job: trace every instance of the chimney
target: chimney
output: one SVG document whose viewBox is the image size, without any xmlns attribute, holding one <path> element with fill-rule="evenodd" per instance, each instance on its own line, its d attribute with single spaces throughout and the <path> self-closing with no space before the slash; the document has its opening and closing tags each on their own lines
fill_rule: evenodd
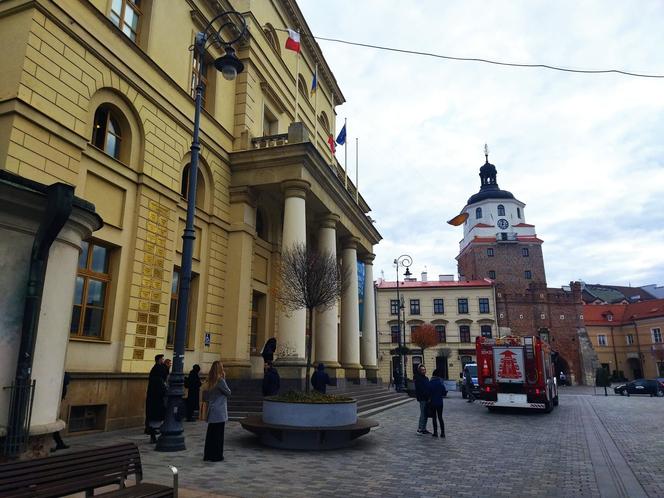
<svg viewBox="0 0 664 498">
<path fill-rule="evenodd" d="M 425 271 L 421 273 L 421 281 L 423 282 L 427 282 L 427 272 Z"/>
<path fill-rule="evenodd" d="M 452 274 L 440 274 L 439 277 L 439 281 L 442 282 L 454 281 L 454 275 Z"/>
</svg>

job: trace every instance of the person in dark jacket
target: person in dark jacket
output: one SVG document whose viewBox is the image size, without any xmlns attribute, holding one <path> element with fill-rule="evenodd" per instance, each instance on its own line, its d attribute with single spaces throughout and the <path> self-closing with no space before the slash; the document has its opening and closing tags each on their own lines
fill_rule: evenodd
<svg viewBox="0 0 664 498">
<path fill-rule="evenodd" d="M 325 367 L 323 363 L 319 363 L 316 371 L 312 374 L 311 379 L 311 384 L 315 391 L 325 394 L 327 385 L 333 385 L 329 376 L 325 371 Z"/>
<path fill-rule="evenodd" d="M 155 364 L 152 368 L 149 375 L 147 392 L 146 397 L 146 409 L 147 431 L 151 438 L 150 443 L 157 443 L 156 435 L 165 418 L 165 402 L 164 398 L 167 390 L 165 380 L 168 374 L 167 368 L 164 364 L 163 354 L 155 355 Z"/>
<path fill-rule="evenodd" d="M 431 434 L 426 428 L 428 416 L 427 409 L 427 404 L 429 400 L 429 380 L 426 376 L 426 369 L 424 365 L 420 364 L 417 370 L 417 373 L 414 380 L 415 382 L 416 398 L 420 406 L 420 414 L 417 434 L 420 435 Z"/>
<path fill-rule="evenodd" d="M 278 394 L 280 387 L 280 377 L 277 370 L 273 365 L 271 361 L 264 363 L 264 376 L 262 386 L 262 393 L 264 397 L 271 396 Z"/>
<path fill-rule="evenodd" d="M 186 421 L 192 422 L 196 420 L 196 413 L 199 409 L 200 403 L 200 388 L 202 384 L 199 374 L 200 370 L 200 365 L 194 364 L 185 381 L 185 386 L 189 390 L 186 401 L 187 415 Z"/>
<path fill-rule="evenodd" d="M 433 424 L 433 437 L 438 437 L 437 420 L 440 424 L 440 437 L 445 439 L 445 428 L 442 416 L 443 408 L 443 397 L 448 393 L 441 377 L 440 371 L 437 368 L 433 373 L 430 381 L 429 382 L 429 402 L 433 410 L 433 414 L 432 418 Z"/>
<path fill-rule="evenodd" d="M 52 434 L 54 440 L 57 445 L 49 451 L 54 452 L 58 450 L 66 449 L 70 447 L 64 443 L 61 436 L 59 431 Z M 68 372 L 64 372 L 62 392 L 61 396 L 61 400 L 64 400 L 66 396 L 69 383 L 70 383 L 70 375 Z"/>
</svg>

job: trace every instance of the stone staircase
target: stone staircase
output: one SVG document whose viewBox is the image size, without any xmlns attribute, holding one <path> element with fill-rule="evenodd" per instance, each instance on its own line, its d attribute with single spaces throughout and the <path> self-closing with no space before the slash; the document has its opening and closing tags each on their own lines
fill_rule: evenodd
<svg viewBox="0 0 664 498">
<path fill-rule="evenodd" d="M 358 404 L 358 415 L 366 417 L 411 401 L 413 398 L 408 397 L 405 393 L 396 392 L 393 388 L 389 389 L 385 386 L 371 384 L 369 385 L 348 385 L 344 387 L 329 387 L 327 393 L 332 394 L 342 394 L 356 399 Z M 262 396 L 258 393 L 251 392 L 243 394 L 233 395 L 228 402 L 229 420 L 236 421 L 250 415 L 256 415 L 262 413 Z"/>
</svg>

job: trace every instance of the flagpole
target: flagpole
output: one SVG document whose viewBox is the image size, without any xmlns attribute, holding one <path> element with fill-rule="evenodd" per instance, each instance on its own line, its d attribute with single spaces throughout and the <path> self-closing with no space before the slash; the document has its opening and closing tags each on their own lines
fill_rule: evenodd
<svg viewBox="0 0 664 498">
<path fill-rule="evenodd" d="M 358 174 L 359 152 L 359 138 L 356 137 L 356 179 L 355 183 L 356 191 L 356 203 L 359 203 L 359 179 Z"/>
<path fill-rule="evenodd" d="M 316 83 L 315 91 L 314 96 L 314 105 L 315 109 L 314 122 L 315 127 L 314 138 L 314 147 L 317 147 L 317 136 L 318 118 L 317 109 L 318 111 L 317 104 L 318 91 L 317 70 L 317 63 L 315 66 L 315 71 L 314 76 Z"/>
<path fill-rule="evenodd" d="M 300 53 L 298 50 L 297 54 L 296 63 L 295 89 L 295 103 L 294 122 L 297 122 L 298 113 L 299 91 L 298 85 L 299 81 L 299 69 L 300 57 Z"/>
<path fill-rule="evenodd" d="M 345 175 L 344 182 L 344 186 L 347 190 L 348 182 L 347 184 L 348 179 L 347 170 L 347 138 L 348 134 L 347 131 L 348 131 L 346 126 L 347 124 L 347 120 L 345 117 L 344 124 L 345 133 L 344 146 L 344 169 Z"/>
</svg>

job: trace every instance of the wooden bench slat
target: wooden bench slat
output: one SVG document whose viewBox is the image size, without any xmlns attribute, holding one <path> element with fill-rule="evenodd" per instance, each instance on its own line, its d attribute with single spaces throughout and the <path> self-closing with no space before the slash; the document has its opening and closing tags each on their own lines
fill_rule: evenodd
<svg viewBox="0 0 664 498">
<path fill-rule="evenodd" d="M 143 497 L 152 497 L 173 496 L 173 489 L 167 486 L 150 483 L 142 483 L 122 489 L 107 492 L 94 496 L 99 496 L 105 498 Z"/>
</svg>

